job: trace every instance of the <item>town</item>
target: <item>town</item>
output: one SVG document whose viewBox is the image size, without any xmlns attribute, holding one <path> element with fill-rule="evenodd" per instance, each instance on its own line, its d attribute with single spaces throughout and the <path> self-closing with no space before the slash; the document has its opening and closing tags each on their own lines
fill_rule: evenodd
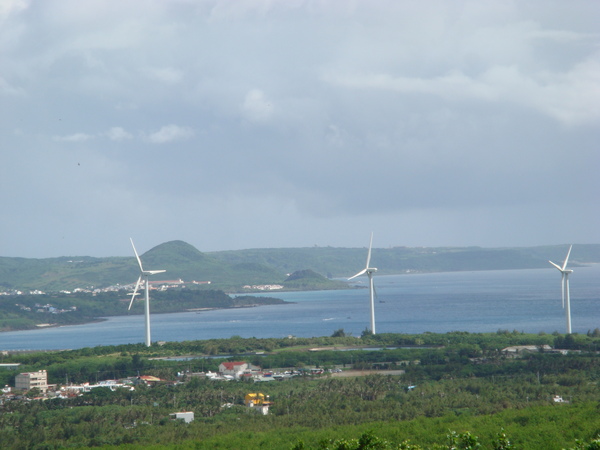
<svg viewBox="0 0 600 450">
<path fill-rule="evenodd" d="M 133 291 L 135 287 L 135 283 L 129 284 L 118 284 L 100 288 L 92 286 L 81 288 L 77 288 L 70 290 L 60 289 L 58 293 L 67 295 L 72 294 L 95 294 L 125 291 L 129 292 Z M 176 280 L 167 280 L 149 281 L 150 290 L 157 290 L 164 291 L 177 288 L 180 289 L 187 286 L 210 285 L 212 281 L 192 281 L 186 282 L 181 279 Z M 48 295 L 50 292 L 43 291 L 38 289 L 26 291 L 17 289 L 0 290 L 0 295 L 10 296 L 31 295 Z M 247 286 L 250 288 L 261 289 L 261 286 Z M 265 287 L 264 289 L 277 289 L 275 288 Z"/>
<path fill-rule="evenodd" d="M 94 383 L 86 382 L 80 384 L 76 383 L 52 384 L 48 383 L 48 374 L 46 370 L 18 373 L 15 377 L 14 387 L 7 385 L 1 389 L 0 400 L 0 408 L 8 402 L 18 402 L 41 401 L 56 399 L 71 399 L 82 396 L 96 389 L 107 389 L 111 391 L 124 390 L 133 391 L 140 386 L 151 388 L 158 386 L 174 386 L 186 383 L 195 378 L 202 378 L 216 382 L 238 381 L 248 383 L 255 383 L 279 381 L 299 376 L 316 376 L 325 374 L 325 370 L 320 368 L 289 370 L 279 372 L 270 370 L 264 371 L 259 367 L 244 361 L 221 362 L 217 372 L 191 372 L 187 371 L 177 372 L 175 380 L 167 380 L 151 375 L 139 375 L 116 379 L 98 380 Z M 268 401 L 269 396 L 261 393 L 250 393 L 246 395 L 244 404 L 249 408 L 257 411 L 264 415 L 268 414 L 272 402 Z M 170 414 L 174 419 L 182 419 L 187 423 L 194 419 L 194 412 L 175 412 Z M 10 364 L 0 364 L 0 369 L 9 370 L 17 370 L 21 364 L 14 363 Z M 329 369 L 328 373 L 339 373 L 342 369 Z"/>
</svg>

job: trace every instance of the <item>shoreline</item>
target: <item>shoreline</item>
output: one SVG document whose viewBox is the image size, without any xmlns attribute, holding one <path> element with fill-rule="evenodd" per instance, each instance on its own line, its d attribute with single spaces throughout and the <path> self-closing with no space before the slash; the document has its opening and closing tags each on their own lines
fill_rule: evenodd
<svg viewBox="0 0 600 450">
<path fill-rule="evenodd" d="M 48 329 L 83 325 L 107 321 L 110 317 L 121 317 L 130 315 L 135 316 L 143 316 L 145 313 L 136 313 L 134 314 L 118 314 L 107 316 L 93 318 L 89 320 L 84 320 L 73 323 L 64 324 L 56 323 L 45 323 L 35 324 L 31 327 L 15 329 L 0 329 L 0 335 L 3 333 L 29 331 L 35 331 Z M 228 307 L 205 307 L 185 309 L 180 311 L 154 312 L 150 315 L 174 314 L 181 313 L 193 313 L 200 314 L 204 312 L 219 310 L 236 309 L 251 308 L 263 306 L 271 306 L 276 305 L 273 303 L 256 303 L 249 305 L 236 305 Z M 283 301 L 276 304 L 279 305 L 292 304 L 295 302 Z"/>
</svg>

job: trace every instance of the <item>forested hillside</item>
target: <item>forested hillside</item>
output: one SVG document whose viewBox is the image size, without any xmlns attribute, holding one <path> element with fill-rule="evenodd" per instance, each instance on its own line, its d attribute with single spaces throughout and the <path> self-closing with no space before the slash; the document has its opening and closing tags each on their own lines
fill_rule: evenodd
<svg viewBox="0 0 600 450">
<path fill-rule="evenodd" d="M 549 268 L 548 260 L 563 261 L 569 246 L 554 246 L 507 248 L 456 247 L 428 248 L 424 247 L 414 248 L 404 247 L 382 248 L 373 248 L 372 253 L 371 264 L 378 269 L 378 274 L 396 274 L 408 272 L 433 272 L 475 270 L 494 270 L 540 268 Z M 276 249 L 253 249 L 210 253 L 213 257 L 232 264 L 251 261 L 285 272 L 309 268 L 319 273 L 332 277 L 344 277 L 351 276 L 364 266 L 367 255 L 367 248 L 310 247 L 310 248 Z M 569 261 L 571 266 L 600 262 L 600 245 L 574 245 Z"/>
<path fill-rule="evenodd" d="M 327 283 L 326 278 L 346 278 L 364 267 L 367 254 L 367 248 L 337 248 L 329 247 L 258 249 L 205 253 L 182 241 L 171 241 L 157 246 L 140 256 L 147 268 L 167 269 L 162 279 L 204 282 L 210 281 L 213 288 L 229 291 L 239 291 L 243 285 L 285 284 L 288 276 L 295 272 L 303 272 L 309 277 L 302 282 L 288 283 L 287 289 L 297 289 L 300 284 L 305 289 L 325 289 L 340 288 L 341 284 Z M 560 262 L 565 258 L 568 245 L 539 247 L 486 249 L 477 247 L 459 248 L 410 248 L 406 247 L 374 248 L 372 252 L 371 264 L 379 269 L 379 274 L 395 274 L 413 272 L 547 268 L 549 259 Z M 96 258 L 92 257 L 66 257 L 42 259 L 33 259 L 0 257 L 0 291 L 29 290 L 57 291 L 66 289 L 115 286 L 135 283 L 140 272 L 133 255 L 129 257 Z M 579 245 L 575 244 L 569 262 L 571 267 L 600 262 L 600 245 Z M 326 279 L 317 279 L 308 270 Z"/>
</svg>

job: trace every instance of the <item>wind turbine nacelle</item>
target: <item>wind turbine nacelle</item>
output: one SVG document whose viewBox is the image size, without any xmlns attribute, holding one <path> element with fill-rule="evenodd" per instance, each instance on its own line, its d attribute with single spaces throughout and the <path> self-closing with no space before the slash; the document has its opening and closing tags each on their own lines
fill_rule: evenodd
<svg viewBox="0 0 600 450">
<path fill-rule="evenodd" d="M 377 272 L 378 269 L 376 268 L 368 268 L 367 271 L 368 273 L 372 273 Z"/>
</svg>

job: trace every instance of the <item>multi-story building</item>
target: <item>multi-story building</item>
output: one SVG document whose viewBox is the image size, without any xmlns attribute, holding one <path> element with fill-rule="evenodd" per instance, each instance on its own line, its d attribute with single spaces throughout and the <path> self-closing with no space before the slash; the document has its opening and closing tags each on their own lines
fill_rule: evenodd
<svg viewBox="0 0 600 450">
<path fill-rule="evenodd" d="M 35 372 L 21 373 L 15 376 L 15 388 L 18 389 L 29 390 L 35 388 L 39 389 L 42 392 L 46 392 L 48 388 L 47 379 L 47 370 L 40 370 L 42 371 Z"/>
<path fill-rule="evenodd" d="M 224 362 L 219 365 L 219 372 L 224 376 L 230 376 L 237 379 L 248 369 L 249 365 L 245 362 Z"/>
</svg>

